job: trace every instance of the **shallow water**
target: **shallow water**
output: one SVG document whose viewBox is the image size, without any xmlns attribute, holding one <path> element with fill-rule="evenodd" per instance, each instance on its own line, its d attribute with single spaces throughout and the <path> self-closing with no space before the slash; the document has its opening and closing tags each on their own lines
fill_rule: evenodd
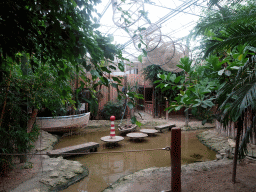
<svg viewBox="0 0 256 192">
<path fill-rule="evenodd" d="M 124 175 L 130 174 L 139 170 L 154 167 L 165 167 L 170 166 L 171 161 L 170 156 L 170 152 L 165 150 L 156 150 L 152 151 L 134 152 L 99 154 L 93 154 L 81 156 L 71 157 L 68 159 L 78 161 L 80 162 L 89 169 L 89 176 L 85 178 L 81 181 L 69 187 L 65 192 L 81 191 L 96 192 L 101 191 Z M 99 132 L 89 133 L 82 136 L 73 136 L 62 138 L 59 143 L 55 147 L 55 149 L 80 144 L 87 142 L 96 142 L 100 144 L 98 151 L 99 152 L 135 150 L 148 149 L 163 148 L 170 145 L 171 139 L 171 132 L 158 133 L 156 136 L 148 137 L 142 142 L 138 142 L 130 141 L 127 137 L 122 141 L 120 142 L 120 146 L 112 149 L 108 149 L 104 147 L 103 143 L 100 139 L 101 137 L 109 135 L 109 131 Z M 205 146 L 196 138 L 196 134 L 200 131 L 191 131 L 187 132 L 182 132 L 181 145 L 181 152 L 182 164 L 191 163 L 198 161 L 206 161 L 215 159 L 216 153 Z"/>
</svg>

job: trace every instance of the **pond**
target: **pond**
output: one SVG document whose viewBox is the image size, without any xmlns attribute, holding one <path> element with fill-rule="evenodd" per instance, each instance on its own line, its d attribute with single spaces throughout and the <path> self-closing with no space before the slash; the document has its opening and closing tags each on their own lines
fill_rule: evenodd
<svg viewBox="0 0 256 192">
<path fill-rule="evenodd" d="M 170 156 L 170 152 L 165 150 L 153 150 L 155 151 L 132 152 L 100 154 L 93 154 L 81 156 L 70 157 L 67 159 L 78 161 L 80 162 L 89 169 L 89 176 L 65 190 L 65 192 L 77 191 L 99 192 L 103 190 L 121 177 L 135 172 L 139 170 L 154 167 L 165 167 L 170 166 L 171 162 Z M 62 138 L 59 143 L 55 147 L 55 149 L 80 144 L 87 142 L 96 142 L 100 144 L 97 152 L 119 151 L 148 149 L 165 148 L 166 146 L 170 146 L 171 138 L 171 132 L 158 133 L 156 136 L 148 137 L 143 142 L 138 142 L 130 141 L 127 137 L 122 141 L 120 142 L 120 146 L 110 149 L 105 148 L 102 141 L 100 139 L 101 137 L 109 135 L 110 131 L 101 131 L 99 132 L 94 132 L 79 136 L 78 135 Z M 189 131 L 187 132 L 182 132 L 181 137 L 181 156 L 182 164 L 191 163 L 198 161 L 205 161 L 214 160 L 216 153 L 200 143 L 196 136 L 201 131 Z"/>
</svg>

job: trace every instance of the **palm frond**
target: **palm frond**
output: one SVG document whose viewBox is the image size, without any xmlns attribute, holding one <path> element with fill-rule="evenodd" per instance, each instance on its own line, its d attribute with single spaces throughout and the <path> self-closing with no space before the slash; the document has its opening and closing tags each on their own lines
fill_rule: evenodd
<svg viewBox="0 0 256 192">
<path fill-rule="evenodd" d="M 238 152 L 240 160 L 241 159 L 243 158 L 248 154 L 247 145 L 248 144 L 250 140 L 249 140 L 252 135 L 252 131 L 255 126 L 255 115 L 253 118 L 252 125 L 251 123 L 250 127 L 247 128 L 243 138 L 240 144 Z"/>
<path fill-rule="evenodd" d="M 234 80 L 230 82 L 223 85 L 218 92 L 217 97 L 217 101 L 219 105 L 218 109 L 222 115 L 220 119 L 225 125 L 229 120 L 236 122 L 237 120 L 248 107 L 251 107 L 253 110 L 256 109 L 255 100 L 256 102 L 256 74 L 255 70 L 256 64 L 256 56 L 251 56 L 253 57 L 249 58 L 245 65 L 239 69 L 238 73 Z M 232 119 L 229 118 L 232 117 Z"/>
<path fill-rule="evenodd" d="M 224 0 L 210 0 L 208 4 L 208 6 L 209 8 L 213 6 L 219 4 L 217 3 L 221 4 Z M 244 0 L 234 0 L 230 1 L 230 3 L 235 4 L 242 2 Z"/>
<path fill-rule="evenodd" d="M 231 48 L 231 49 L 240 44 L 244 44 L 249 43 L 249 45 L 254 46 L 256 45 L 256 30 L 252 31 L 249 31 L 245 29 L 247 28 L 243 28 L 243 30 L 240 30 L 240 33 L 236 33 L 230 34 L 231 35 L 227 38 L 223 38 L 222 36 L 223 41 L 209 40 L 207 46 L 207 50 L 205 54 L 205 56 L 206 58 L 209 54 L 214 52 L 215 51 L 224 51 L 222 50 L 227 49 Z M 237 27 L 238 29 L 239 31 L 239 27 Z M 231 30 L 230 31 L 231 33 Z"/>
<path fill-rule="evenodd" d="M 255 27 L 256 23 L 256 3 L 252 1 L 252 2 L 245 5 L 243 4 L 238 4 L 230 8 L 226 7 L 218 11 L 217 10 L 210 15 L 209 14 L 204 18 L 202 18 L 195 28 L 194 37 L 203 36 L 203 41 L 202 45 L 204 45 L 205 49 L 205 58 L 210 54 L 215 53 L 223 53 L 223 50 L 227 49 L 232 48 L 240 44 L 248 44 L 248 46 L 256 47 L 256 31 Z M 212 3 L 218 3 L 218 0 L 213 0 Z"/>
<path fill-rule="evenodd" d="M 242 86 L 238 89 L 233 91 L 232 93 L 227 96 L 226 100 L 221 104 L 219 108 L 220 110 L 223 115 L 222 119 L 229 119 L 231 116 L 233 122 L 236 122 L 239 117 L 241 116 L 242 112 L 250 106 L 251 108 L 255 109 L 256 91 L 256 78 L 254 78 L 252 82 L 248 83 L 247 83 L 243 86 Z M 229 86 L 226 91 L 222 93 L 224 93 L 228 92 L 227 90 L 230 89 L 231 86 Z M 228 105 L 228 103 L 232 103 L 232 105 Z"/>
<path fill-rule="evenodd" d="M 245 72 L 249 69 L 252 69 L 252 72 L 255 68 L 256 59 L 256 55 L 252 55 L 254 56 L 251 56 L 248 60 L 244 65 L 245 66 L 243 66 L 239 69 L 237 74 L 236 79 L 240 78 L 243 73 L 247 73 Z"/>
<path fill-rule="evenodd" d="M 254 9 L 253 9 L 249 11 L 251 12 L 244 12 L 242 11 L 238 13 L 234 13 L 233 11 L 227 10 L 226 9 L 225 14 L 220 14 L 220 12 L 216 12 L 211 15 L 210 17 L 206 17 L 200 20 L 200 22 L 196 25 L 195 30 L 196 31 L 195 34 L 197 36 L 205 33 L 205 31 L 215 29 L 225 29 L 230 26 L 240 24 L 242 23 L 247 25 L 251 25 L 255 24 L 256 10 Z"/>
</svg>

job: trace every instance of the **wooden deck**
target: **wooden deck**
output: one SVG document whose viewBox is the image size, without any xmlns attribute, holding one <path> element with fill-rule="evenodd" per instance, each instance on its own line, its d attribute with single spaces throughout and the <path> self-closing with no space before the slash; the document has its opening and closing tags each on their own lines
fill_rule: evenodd
<svg viewBox="0 0 256 192">
<path fill-rule="evenodd" d="M 157 126 L 155 126 L 155 129 L 160 131 L 161 132 L 165 129 L 169 129 L 170 131 L 171 128 L 177 126 L 175 124 L 170 123 L 166 124 Z"/>
<path fill-rule="evenodd" d="M 71 154 L 67 154 L 67 155 L 64 153 L 74 153 L 89 152 L 93 152 L 97 151 L 98 146 L 99 148 L 99 143 L 93 142 L 90 142 L 86 143 L 78 145 L 71 146 L 59 149 L 53 150 L 49 152 L 48 151 L 48 155 L 52 157 L 55 156 L 71 156 Z"/>
</svg>

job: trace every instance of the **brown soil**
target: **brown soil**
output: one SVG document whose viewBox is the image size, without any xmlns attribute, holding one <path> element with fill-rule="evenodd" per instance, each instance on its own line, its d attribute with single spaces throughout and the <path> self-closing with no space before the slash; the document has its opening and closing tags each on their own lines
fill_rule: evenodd
<svg viewBox="0 0 256 192">
<path fill-rule="evenodd" d="M 217 167 L 212 170 L 195 171 L 188 173 L 182 174 L 182 191 L 202 191 L 213 192 L 220 191 L 231 192 L 236 191 L 251 192 L 256 191 L 256 161 L 251 161 L 246 160 L 242 163 L 238 164 L 237 175 L 237 183 L 235 184 L 231 183 L 232 169 L 232 165 L 228 165 Z M 16 167 L 12 170 L 5 176 L 0 178 L 0 192 L 10 191 L 12 189 L 16 188 L 20 184 L 25 181 L 33 177 L 37 173 L 41 170 L 40 156 L 33 156 L 29 161 L 33 163 L 33 168 L 25 169 L 21 167 L 25 164 L 20 164 L 16 162 Z M 153 119 L 151 115 L 144 114 L 143 124 L 147 127 L 162 124 L 168 122 L 163 119 Z M 168 121 L 174 123 L 180 127 L 184 126 L 185 121 L 183 116 L 176 116 Z M 197 126 L 201 126 L 201 121 L 193 120 L 189 122 L 191 127 Z M 166 178 L 167 182 L 170 182 L 168 175 Z M 108 120 L 105 125 L 110 124 Z M 163 181 L 159 181 L 160 186 Z M 94 122 L 94 126 L 98 124 Z M 133 191 L 141 191 L 140 189 Z M 147 183 L 144 184 L 147 185 Z"/>
<path fill-rule="evenodd" d="M 204 191 L 211 192 L 249 192 L 256 192 L 256 161 L 250 161 L 246 159 L 237 166 L 236 182 L 234 185 L 232 182 L 232 175 L 233 165 L 231 164 L 224 166 L 219 167 L 214 169 L 210 171 L 197 171 L 190 173 L 186 175 L 182 175 L 182 191 L 189 191 L 206 192 Z"/>
<path fill-rule="evenodd" d="M 27 163 L 19 163 L 19 159 L 16 157 L 14 158 L 13 163 L 13 169 L 7 173 L 7 175 L 0 177 L 0 192 L 11 191 L 9 190 L 13 189 L 23 182 L 30 179 L 34 176 L 40 171 L 41 171 L 41 164 L 40 157 L 38 156 L 34 156 L 32 157 L 27 160 L 33 164 Z"/>
</svg>

